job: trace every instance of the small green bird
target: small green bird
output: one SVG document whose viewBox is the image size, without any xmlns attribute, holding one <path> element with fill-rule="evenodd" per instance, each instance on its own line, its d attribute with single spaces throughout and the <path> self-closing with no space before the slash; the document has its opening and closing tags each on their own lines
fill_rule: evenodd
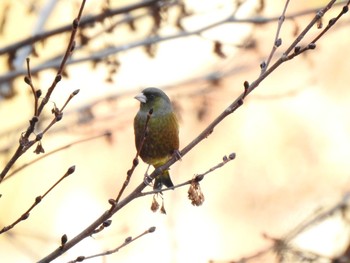
<svg viewBox="0 0 350 263">
<path fill-rule="evenodd" d="M 141 149 L 140 154 L 141 159 L 146 163 L 152 165 L 156 168 L 165 164 L 172 156 L 174 154 L 178 153 L 179 145 L 179 125 L 170 100 L 166 94 L 161 90 L 157 88 L 147 88 L 134 98 L 140 101 L 140 108 L 134 120 L 135 145 L 138 150 L 144 137 L 144 131 L 145 125 L 149 111 L 153 108 L 153 112 L 149 120 L 147 127 L 147 135 Z M 164 172 L 155 178 L 154 186 L 154 190 L 160 190 L 164 184 L 168 188 L 174 186 L 171 180 L 168 169 L 164 171 Z"/>
</svg>

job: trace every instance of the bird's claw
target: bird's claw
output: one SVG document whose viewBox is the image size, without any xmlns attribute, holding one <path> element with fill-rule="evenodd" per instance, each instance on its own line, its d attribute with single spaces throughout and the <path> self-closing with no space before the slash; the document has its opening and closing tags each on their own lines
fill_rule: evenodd
<svg viewBox="0 0 350 263">
<path fill-rule="evenodd" d="M 179 150 L 174 150 L 173 156 L 174 156 L 176 160 L 178 160 L 182 161 L 182 157 Z"/>
<path fill-rule="evenodd" d="M 152 186 L 151 181 L 152 183 L 152 179 L 147 173 L 144 177 L 144 181 L 145 185 L 150 186 Z"/>
</svg>

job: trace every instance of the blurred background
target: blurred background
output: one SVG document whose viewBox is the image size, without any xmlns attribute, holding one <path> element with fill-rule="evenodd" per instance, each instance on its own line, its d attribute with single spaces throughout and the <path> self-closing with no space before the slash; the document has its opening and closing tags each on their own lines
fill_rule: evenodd
<svg viewBox="0 0 350 263">
<path fill-rule="evenodd" d="M 63 233 L 72 239 L 109 208 L 108 199 L 116 197 L 135 156 L 133 121 L 139 105 L 133 97 L 146 87 L 153 86 L 163 89 L 172 100 L 180 121 L 180 148 L 185 147 L 242 93 L 244 81 L 252 82 L 259 77 L 261 63 L 267 59 L 273 46 L 279 19 L 286 1 L 259 0 L 221 1 L 103 1 L 89 0 L 86 4 L 76 42 L 76 48 L 65 69 L 63 79 L 58 84 L 40 118 L 35 134 L 44 130 L 53 118 L 51 108 L 62 106 L 75 89 L 81 90 L 67 105 L 62 120 L 49 129 L 41 142 L 45 153 L 35 154 L 36 144 L 18 160 L 0 185 L 0 229 L 12 223 L 30 207 L 37 196 L 44 194 L 72 165 L 76 165 L 76 172 L 64 180 L 30 213 L 30 217 L 0 236 L 0 258 L 5 262 L 36 262 L 58 247 Z M 117 253 L 93 259 L 88 262 L 230 262 L 252 256 L 248 262 L 299 262 L 308 257 L 315 262 L 328 262 L 346 254 L 349 246 L 348 206 L 337 205 L 349 191 L 350 130 L 349 19 L 347 13 L 317 44 L 316 48 L 285 63 L 266 79 L 245 100 L 243 106 L 219 124 L 212 134 L 171 167 L 171 174 L 175 185 L 186 181 L 218 164 L 226 154 L 236 153 L 236 159 L 206 176 L 200 185 L 206 201 L 199 207 L 192 206 L 187 196 L 188 186 L 163 193 L 166 215 L 150 210 L 152 195 L 136 199 L 112 217 L 111 226 L 75 246 L 54 262 L 65 262 L 116 248 L 129 236 L 135 237 L 153 225 L 157 230 L 128 245 Z M 81 0 L 61 0 L 19 1 L 1 0 L 0 5 L 0 143 L 0 172 L 17 149 L 20 136 L 26 129 L 34 111 L 34 102 L 30 87 L 23 80 L 26 73 L 26 58 L 29 57 L 34 87 L 45 93 L 52 83 L 69 40 L 71 24 L 78 12 Z M 327 1 L 297 1 L 289 4 L 280 35 L 283 44 L 276 50 L 272 63 L 284 52 Z M 301 46 L 306 45 L 339 13 L 345 2 L 338 2 L 301 42 Z M 129 193 L 142 182 L 147 165 L 140 162 L 124 195 Z M 295 228 L 334 206 L 334 211 L 293 236 Z M 61 147 L 66 147 L 17 172 L 18 168 Z M 30 37 L 40 34 L 37 41 Z M 274 250 L 278 240 L 282 245 Z"/>
</svg>

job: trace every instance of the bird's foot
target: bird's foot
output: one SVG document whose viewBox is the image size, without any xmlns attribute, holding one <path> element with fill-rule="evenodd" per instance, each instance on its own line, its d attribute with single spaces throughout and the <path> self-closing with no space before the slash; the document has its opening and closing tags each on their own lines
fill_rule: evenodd
<svg viewBox="0 0 350 263">
<path fill-rule="evenodd" d="M 148 186 L 152 186 L 152 178 L 147 174 L 145 174 L 144 179 L 144 184 Z"/>
<path fill-rule="evenodd" d="M 150 186 L 152 186 L 152 178 L 148 175 L 148 171 L 150 167 L 150 165 L 148 165 L 147 169 L 144 175 L 144 181 L 145 185 Z"/>
<path fill-rule="evenodd" d="M 174 156 L 176 160 L 180 160 L 181 162 L 182 158 L 182 157 L 179 150 L 174 150 L 173 155 Z"/>
</svg>

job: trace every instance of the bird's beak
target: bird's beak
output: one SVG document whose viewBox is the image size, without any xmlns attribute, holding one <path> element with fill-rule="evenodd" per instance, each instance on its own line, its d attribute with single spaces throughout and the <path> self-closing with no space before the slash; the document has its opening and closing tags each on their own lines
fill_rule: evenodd
<svg viewBox="0 0 350 263">
<path fill-rule="evenodd" d="M 139 94 L 134 97 L 134 98 L 141 102 L 142 103 L 146 103 L 147 101 L 147 100 L 146 96 L 142 93 Z"/>
</svg>

